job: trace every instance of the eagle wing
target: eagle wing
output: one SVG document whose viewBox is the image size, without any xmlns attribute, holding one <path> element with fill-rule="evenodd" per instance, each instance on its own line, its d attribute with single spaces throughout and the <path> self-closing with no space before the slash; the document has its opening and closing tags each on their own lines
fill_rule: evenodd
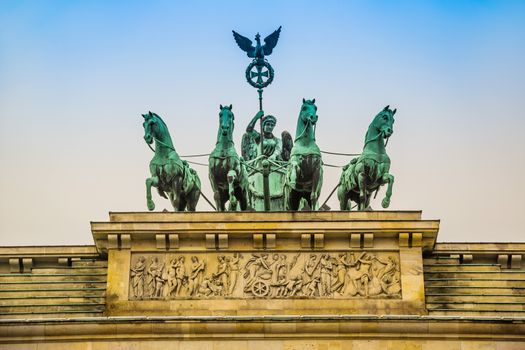
<svg viewBox="0 0 525 350">
<path fill-rule="evenodd" d="M 232 30 L 234 38 L 236 42 L 241 49 L 247 53 L 248 57 L 253 58 L 255 57 L 255 48 L 253 45 L 251 40 L 243 36 Z"/>
<path fill-rule="evenodd" d="M 265 45 L 263 46 L 264 54 L 269 56 L 272 52 L 278 41 L 280 33 L 282 27 L 281 26 L 271 34 L 264 39 Z"/>
</svg>

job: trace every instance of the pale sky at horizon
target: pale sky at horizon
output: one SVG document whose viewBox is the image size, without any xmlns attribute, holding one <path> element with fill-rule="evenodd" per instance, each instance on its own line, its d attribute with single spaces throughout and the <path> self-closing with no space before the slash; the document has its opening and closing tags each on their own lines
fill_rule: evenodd
<svg viewBox="0 0 525 350">
<path fill-rule="evenodd" d="M 258 108 L 257 92 L 244 81 L 244 70 L 250 61 L 232 40 L 231 29 L 251 38 L 258 32 L 264 37 L 282 24 L 281 39 L 269 59 L 276 72 L 274 83 L 264 91 L 264 111 L 277 117 L 277 134 L 285 129 L 293 133 L 302 98 L 316 98 L 319 116 L 316 139 L 322 150 L 353 153 L 361 151 L 365 132 L 374 115 L 387 104 L 398 110 L 388 152 L 392 162 L 391 172 L 396 178 L 391 205 L 391 210 L 422 210 L 425 219 L 442 219 L 438 241 L 472 241 L 525 242 L 525 230 L 521 221 L 525 198 L 525 137 L 525 1 L 263 1 L 111 1 L 1 1 L 0 10 L 0 245 L 37 245 L 92 244 L 89 221 L 108 221 L 108 211 L 146 211 L 144 179 L 149 175 L 148 164 L 152 154 L 144 142 L 141 112 L 154 111 L 165 119 L 179 155 L 210 152 L 214 148 L 220 104 L 233 104 L 236 125 L 234 137 L 240 154 L 241 135 Z M 341 170 L 325 167 L 322 202 L 337 183 Z M 212 197 L 206 168 L 195 165 L 207 196 Z M 323 155 L 324 163 L 346 165 L 348 158 Z M 169 202 L 154 194 L 157 210 L 171 209 Z M 339 206 L 335 195 L 328 203 L 334 210 Z M 380 210 L 381 192 L 371 206 Z M 202 198 L 198 208 L 211 210 Z M 207 163 L 206 158 L 192 160 Z"/>
</svg>

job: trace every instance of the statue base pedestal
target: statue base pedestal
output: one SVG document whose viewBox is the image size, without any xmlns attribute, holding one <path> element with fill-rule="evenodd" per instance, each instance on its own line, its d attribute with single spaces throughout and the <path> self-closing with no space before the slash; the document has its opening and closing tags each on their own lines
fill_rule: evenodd
<svg viewBox="0 0 525 350">
<path fill-rule="evenodd" d="M 93 222 L 91 226 L 97 249 L 108 256 L 108 273 L 106 315 L 207 315 L 211 316 L 268 315 L 332 315 L 337 314 L 426 315 L 423 270 L 423 252 L 433 250 L 440 222 L 435 220 L 421 220 L 421 211 L 376 211 L 372 212 L 285 212 L 263 213 L 254 212 L 134 213 L 110 213 L 110 222 Z"/>
</svg>

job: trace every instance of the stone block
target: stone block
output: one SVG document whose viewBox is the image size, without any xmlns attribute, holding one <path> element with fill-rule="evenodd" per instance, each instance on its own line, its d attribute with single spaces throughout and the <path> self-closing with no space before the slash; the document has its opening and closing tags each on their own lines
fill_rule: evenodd
<svg viewBox="0 0 525 350">
<path fill-rule="evenodd" d="M 508 264 L 509 256 L 506 254 L 499 254 L 497 258 L 497 262 L 500 266 L 501 264 L 501 268 L 508 268 Z"/>
<path fill-rule="evenodd" d="M 130 249 L 131 247 L 131 235 L 129 234 L 121 234 L 120 237 L 120 249 Z"/>
<path fill-rule="evenodd" d="M 179 247 L 179 234 L 175 234 L 168 234 L 168 237 L 169 249 L 178 249 Z"/>
<path fill-rule="evenodd" d="M 156 234 L 155 236 L 156 244 L 156 248 L 160 250 L 165 250 L 167 249 L 166 244 L 166 235 L 164 234 Z"/>
<path fill-rule="evenodd" d="M 318 249 L 324 247 L 324 234 L 320 233 L 316 233 L 315 235 L 314 233 L 314 248 Z"/>
<path fill-rule="evenodd" d="M 118 235 L 116 234 L 108 234 L 107 239 L 107 248 L 110 249 L 118 249 Z"/>
<path fill-rule="evenodd" d="M 228 234 L 218 234 L 218 248 L 221 249 L 227 249 L 228 247 Z"/>
<path fill-rule="evenodd" d="M 521 267 L 522 255 L 511 255 L 511 264 L 510 268 L 513 269 L 520 269 Z"/>
<path fill-rule="evenodd" d="M 409 233 L 399 233 L 399 246 L 402 247 L 408 247 L 409 245 Z"/>
<path fill-rule="evenodd" d="M 469 264 L 473 262 L 473 255 L 471 254 L 463 254 L 461 259 L 462 263 Z"/>
<path fill-rule="evenodd" d="M 413 233 L 411 234 L 412 238 L 412 247 L 421 247 L 422 245 L 422 233 Z"/>
<path fill-rule="evenodd" d="M 266 248 L 270 249 L 274 249 L 276 246 L 276 234 L 266 234 Z"/>
<path fill-rule="evenodd" d="M 357 233 L 352 233 L 350 236 L 350 247 L 353 248 L 360 248 L 361 246 L 361 234 Z"/>
<path fill-rule="evenodd" d="M 373 243 L 374 237 L 373 233 L 367 233 L 365 234 L 364 235 L 363 246 L 366 248 L 371 248 L 373 247 Z"/>
<path fill-rule="evenodd" d="M 215 249 L 216 247 L 215 238 L 215 234 L 206 234 L 205 237 L 205 245 L 206 249 Z"/>
<path fill-rule="evenodd" d="M 301 234 L 301 248 L 308 249 L 312 248 L 311 247 L 311 235 L 309 234 Z"/>
<path fill-rule="evenodd" d="M 58 258 L 58 264 L 62 266 L 69 266 L 71 261 L 71 259 L 66 257 L 64 258 Z"/>
<path fill-rule="evenodd" d="M 20 259 L 18 258 L 10 258 L 9 261 L 10 272 L 13 273 L 17 273 L 21 272 L 20 263 Z"/>
<path fill-rule="evenodd" d="M 264 244 L 263 240 L 264 234 L 258 233 L 257 234 L 253 234 L 253 247 L 256 249 L 262 249 L 264 248 Z"/>
<path fill-rule="evenodd" d="M 31 258 L 24 258 L 22 259 L 23 271 L 26 273 L 30 273 L 33 266 L 33 259 Z"/>
</svg>

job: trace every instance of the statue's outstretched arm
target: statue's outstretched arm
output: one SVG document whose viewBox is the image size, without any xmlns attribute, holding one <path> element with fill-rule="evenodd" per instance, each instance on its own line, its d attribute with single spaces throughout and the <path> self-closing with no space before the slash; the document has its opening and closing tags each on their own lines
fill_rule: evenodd
<svg viewBox="0 0 525 350">
<path fill-rule="evenodd" d="M 264 116 L 264 111 L 261 110 L 254 116 L 248 125 L 246 129 L 246 132 L 250 133 L 255 132 L 258 134 L 260 134 L 254 129 L 257 121 Z"/>
</svg>

